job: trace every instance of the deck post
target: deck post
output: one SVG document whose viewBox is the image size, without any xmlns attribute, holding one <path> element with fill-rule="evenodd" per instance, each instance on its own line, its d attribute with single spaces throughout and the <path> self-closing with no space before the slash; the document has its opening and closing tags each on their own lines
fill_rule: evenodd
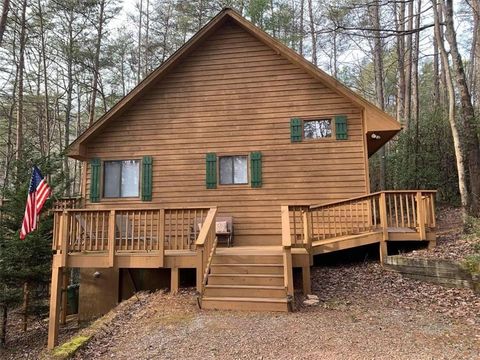
<svg viewBox="0 0 480 360">
<path fill-rule="evenodd" d="M 63 267 L 52 266 L 52 271 L 51 285 L 50 298 L 49 323 L 48 336 L 48 340 L 47 345 L 48 349 L 53 349 L 57 345 L 58 341 L 58 333 L 59 325 L 60 309 L 59 304 L 61 300 L 61 291 L 62 277 Z"/>
<path fill-rule="evenodd" d="M 425 213 L 425 205 L 422 198 L 422 192 L 418 191 L 416 195 L 417 207 L 417 214 L 418 228 L 420 240 L 426 240 L 426 231 L 425 218 L 426 220 Z"/>
<path fill-rule="evenodd" d="M 179 286 L 179 268 L 177 267 L 172 267 L 171 270 L 171 292 L 172 294 L 176 294 L 178 292 Z"/>
<path fill-rule="evenodd" d="M 292 296 L 294 295 L 293 280 L 293 273 L 292 258 L 291 249 L 289 246 L 288 248 L 284 248 L 283 252 L 284 262 L 284 274 L 286 282 L 287 295 L 291 295 Z"/>
<path fill-rule="evenodd" d="M 60 229 L 59 233 L 61 234 L 61 264 L 62 268 L 67 266 L 67 262 L 69 242 L 69 218 L 67 210 L 64 210 L 62 214 L 62 218 L 60 224 Z"/>
<path fill-rule="evenodd" d="M 196 249 L 197 255 L 197 259 L 196 280 L 196 287 L 198 292 L 202 293 L 203 275 L 203 268 L 204 270 L 203 263 L 203 253 L 204 249 L 203 246 L 198 246 L 198 244 Z"/>
<path fill-rule="evenodd" d="M 310 266 L 306 266 L 302 267 L 302 279 L 303 291 L 304 295 L 311 294 L 311 281 Z"/>
<path fill-rule="evenodd" d="M 380 221 L 382 229 L 382 235 L 380 241 L 379 247 L 380 253 L 380 260 L 381 264 L 384 264 L 388 255 L 388 250 L 386 241 L 387 241 L 389 236 L 388 231 L 387 213 L 386 206 L 386 197 L 385 192 L 380 193 L 379 203 Z"/>
<path fill-rule="evenodd" d="M 62 284 L 61 299 L 62 299 L 61 310 L 61 324 L 64 325 L 66 324 L 66 320 L 68 309 L 68 302 L 67 304 L 68 294 L 67 294 L 69 279 L 69 273 L 67 268 L 63 268 Z"/>
</svg>

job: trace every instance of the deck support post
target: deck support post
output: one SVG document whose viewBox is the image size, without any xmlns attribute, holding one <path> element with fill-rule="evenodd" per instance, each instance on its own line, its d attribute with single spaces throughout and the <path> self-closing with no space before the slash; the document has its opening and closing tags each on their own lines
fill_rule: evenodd
<svg viewBox="0 0 480 360">
<path fill-rule="evenodd" d="M 202 293 L 203 279 L 203 250 L 204 252 L 203 246 L 197 246 L 197 259 L 196 280 L 196 284 L 197 292 Z"/>
<path fill-rule="evenodd" d="M 382 236 L 380 240 L 379 248 L 380 252 L 380 261 L 382 265 L 384 264 L 388 255 L 387 241 L 389 236 L 388 231 L 387 213 L 386 204 L 386 196 L 385 192 L 380 193 L 379 203 L 380 221 L 382 229 Z"/>
<path fill-rule="evenodd" d="M 59 306 L 61 299 L 61 289 L 63 274 L 63 267 L 53 266 L 52 269 L 51 287 L 50 296 L 49 326 L 48 333 L 48 341 L 47 345 L 48 349 L 53 349 L 57 345 L 58 341 L 59 320 L 60 316 L 60 306 Z"/>
<path fill-rule="evenodd" d="M 178 293 L 179 287 L 179 268 L 177 267 L 172 267 L 171 270 L 171 293 L 174 294 Z"/>
<path fill-rule="evenodd" d="M 311 281 L 310 266 L 306 266 L 302 267 L 302 279 L 303 291 L 304 295 L 311 294 Z"/>
<path fill-rule="evenodd" d="M 68 301 L 67 303 L 68 295 L 67 291 L 68 289 L 69 279 L 69 275 L 68 270 L 70 269 L 64 268 L 63 269 L 62 284 L 61 297 L 62 301 L 61 302 L 61 318 L 60 323 L 65 326 L 66 322 L 67 315 L 68 309 Z"/>
</svg>

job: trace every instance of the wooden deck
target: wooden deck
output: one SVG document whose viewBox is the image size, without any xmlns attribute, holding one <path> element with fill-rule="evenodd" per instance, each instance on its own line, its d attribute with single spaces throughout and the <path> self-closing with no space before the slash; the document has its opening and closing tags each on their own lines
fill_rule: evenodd
<svg viewBox="0 0 480 360">
<path fill-rule="evenodd" d="M 67 201 L 65 206 L 59 205 L 55 211 L 53 241 L 52 247 L 55 252 L 53 259 L 48 347 L 52 348 L 56 343 L 60 319 L 66 315 L 59 311 L 66 306 L 64 269 L 73 267 L 86 268 L 171 268 L 171 289 L 176 292 L 179 282 L 179 268 L 196 268 L 199 304 L 202 308 L 268 311 L 291 311 L 293 304 L 293 267 L 302 268 L 303 293 L 310 293 L 310 269 L 315 255 L 378 243 L 381 262 L 386 258 L 388 241 L 428 241 L 431 247 L 435 244 L 435 225 L 434 191 L 385 191 L 327 204 L 306 206 L 281 206 L 282 237 L 278 246 L 235 246 L 230 248 L 218 247 L 215 231 L 217 207 L 203 208 L 162 209 L 156 208 L 134 209 L 69 209 Z"/>
</svg>

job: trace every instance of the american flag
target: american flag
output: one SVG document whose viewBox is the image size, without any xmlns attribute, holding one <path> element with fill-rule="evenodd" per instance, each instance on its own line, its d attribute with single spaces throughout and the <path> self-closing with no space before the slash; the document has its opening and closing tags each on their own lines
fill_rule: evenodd
<svg viewBox="0 0 480 360">
<path fill-rule="evenodd" d="M 27 234 L 35 230 L 37 226 L 37 217 L 46 201 L 51 193 L 51 189 L 45 180 L 39 169 L 34 165 L 28 194 L 25 212 L 20 233 L 20 239 L 23 240 Z"/>
</svg>

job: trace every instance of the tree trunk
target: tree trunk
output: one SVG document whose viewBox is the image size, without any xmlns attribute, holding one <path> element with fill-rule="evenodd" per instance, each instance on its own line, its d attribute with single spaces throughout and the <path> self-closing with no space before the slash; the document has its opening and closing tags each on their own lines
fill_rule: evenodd
<svg viewBox="0 0 480 360">
<path fill-rule="evenodd" d="M 149 66 L 150 66 L 149 62 L 150 54 L 149 33 L 149 29 L 150 25 L 149 22 L 150 18 L 149 9 L 149 0 L 146 0 L 145 22 L 145 62 L 144 73 L 144 77 L 146 77 L 150 71 Z"/>
<path fill-rule="evenodd" d="M 0 18 L 0 47 L 1 47 L 3 40 L 4 33 L 6 28 L 6 23 L 7 21 L 10 4 L 10 0 L 5 0 L 3 1 L 2 14 Z"/>
<path fill-rule="evenodd" d="M 316 35 L 315 24 L 313 15 L 312 0 L 308 0 L 309 23 L 312 51 L 312 63 L 317 66 L 317 52 Z"/>
<path fill-rule="evenodd" d="M 68 38 L 67 71 L 67 84 L 66 99 L 65 112 L 64 137 L 64 146 L 67 147 L 70 142 L 70 128 L 71 116 L 73 97 L 73 81 L 74 83 L 73 74 L 74 50 L 74 41 L 75 43 L 74 35 L 73 24 L 75 20 L 75 14 L 72 9 L 70 11 L 68 21 Z M 66 178 L 66 195 L 70 197 L 71 191 L 70 177 L 70 173 L 69 162 L 68 157 L 64 156 L 64 170 Z"/>
<path fill-rule="evenodd" d="M 29 286 L 28 282 L 25 282 L 23 288 L 23 321 L 22 328 L 25 333 L 27 330 L 28 322 L 28 318 L 29 298 L 29 292 L 30 294 Z"/>
<path fill-rule="evenodd" d="M 0 304 L 0 310 L 2 314 L 2 317 L 0 327 L 0 348 L 5 348 L 6 346 L 6 339 L 7 325 L 8 313 L 8 309 L 6 304 Z"/>
<path fill-rule="evenodd" d="M 383 111 L 385 108 L 384 84 L 383 75 L 384 71 L 383 66 L 383 46 L 381 37 L 380 14 L 380 4 L 378 0 L 376 0 L 369 8 L 370 15 L 374 32 L 373 36 L 374 38 L 374 61 L 375 87 L 377 104 Z M 380 190 L 386 190 L 386 162 L 385 155 L 386 157 L 385 145 L 380 150 L 380 172 L 379 180 Z"/>
<path fill-rule="evenodd" d="M 410 0 L 408 7 L 407 35 L 405 53 L 406 57 L 405 66 L 405 101 L 404 106 L 405 126 L 407 129 L 410 127 L 411 119 L 411 112 L 412 100 L 411 96 L 412 76 L 412 59 L 413 33 L 412 35 L 413 28 L 414 6 L 414 0 Z"/>
<path fill-rule="evenodd" d="M 142 24 L 143 4 L 143 0 L 140 0 L 139 5 L 139 14 L 138 35 L 138 53 L 137 60 L 138 64 L 137 73 L 137 84 L 140 83 L 141 79 L 141 58 L 142 50 L 141 52 L 142 42 Z"/>
<path fill-rule="evenodd" d="M 440 106 L 441 102 L 440 97 L 440 75 L 439 54 L 438 41 L 435 35 L 433 41 L 433 99 L 433 110 L 436 110 L 438 106 Z"/>
<path fill-rule="evenodd" d="M 444 8 L 446 32 L 446 37 L 449 44 L 453 62 L 457 87 L 460 96 L 460 100 L 463 118 L 463 130 L 462 135 L 464 139 L 465 148 L 467 153 L 468 173 L 470 189 L 470 196 L 467 210 L 471 216 L 480 216 L 480 153 L 478 133 L 474 110 L 462 59 L 458 49 L 453 19 L 453 0 L 446 0 L 444 4 Z"/>
<path fill-rule="evenodd" d="M 303 45 L 304 41 L 303 37 L 304 31 L 304 0 L 300 0 L 300 18 L 299 33 L 300 37 L 299 46 L 299 52 L 302 57 L 303 55 Z"/>
<path fill-rule="evenodd" d="M 40 0 L 38 0 L 39 22 L 40 27 L 41 45 L 41 52 L 42 62 L 44 94 L 45 127 L 46 127 L 45 133 L 46 152 L 48 158 L 50 154 L 51 131 L 50 126 L 49 97 L 48 84 L 47 63 L 46 44 L 45 39 L 44 18 L 43 20 L 42 6 Z"/>
<path fill-rule="evenodd" d="M 422 4 L 421 0 L 417 0 L 417 11 L 415 17 L 415 24 L 414 28 L 416 32 L 413 43 L 412 54 L 412 77 L 411 81 L 412 85 L 412 94 L 411 117 L 415 127 L 414 151 L 414 172 L 415 176 L 414 183 L 415 188 L 418 188 L 419 178 L 418 160 L 419 154 L 419 105 L 420 100 L 419 93 L 419 74 L 418 70 L 419 64 L 420 30 L 420 17 Z"/>
<path fill-rule="evenodd" d="M 397 44 L 396 48 L 397 56 L 398 79 L 397 96 L 397 102 L 396 106 L 397 110 L 397 119 L 404 127 L 405 123 L 405 115 L 404 111 L 405 103 L 405 58 L 405 35 L 403 34 L 405 27 L 404 23 L 405 21 L 405 4 L 402 0 L 396 8 L 397 12 L 396 20 L 397 24 L 396 28 L 397 30 Z"/>
<path fill-rule="evenodd" d="M 89 119 L 89 124 L 93 123 L 95 119 L 95 113 L 98 82 L 100 67 L 100 58 L 101 46 L 103 34 L 104 17 L 105 5 L 105 0 L 101 0 L 99 3 L 100 8 L 99 11 L 99 16 L 96 47 L 95 54 L 93 73 L 92 90 L 90 106 Z"/>
<path fill-rule="evenodd" d="M 437 7 L 437 0 L 432 0 L 435 28 L 435 36 L 439 47 L 439 51 L 446 79 L 445 83 L 448 95 L 448 117 L 452 133 L 457 169 L 458 179 L 458 183 L 461 201 L 463 218 L 465 222 L 467 212 L 468 200 L 467 180 L 466 177 L 462 145 L 456 118 L 455 99 L 455 91 L 453 86 L 453 82 L 449 65 L 448 54 L 445 48 L 444 41 L 440 27 L 440 16 L 439 7 Z"/>
<path fill-rule="evenodd" d="M 16 149 L 16 160 L 20 162 L 23 158 L 23 118 L 24 116 L 23 111 L 24 80 L 25 54 L 26 30 L 26 14 L 27 0 L 23 0 L 22 4 L 21 13 L 19 47 L 18 77 L 18 92 L 17 119 Z"/>
<path fill-rule="evenodd" d="M 478 108 L 480 105 L 480 0 L 472 0 L 473 18 L 473 32 L 471 54 L 471 78 L 472 100 L 474 107 Z"/>
</svg>

